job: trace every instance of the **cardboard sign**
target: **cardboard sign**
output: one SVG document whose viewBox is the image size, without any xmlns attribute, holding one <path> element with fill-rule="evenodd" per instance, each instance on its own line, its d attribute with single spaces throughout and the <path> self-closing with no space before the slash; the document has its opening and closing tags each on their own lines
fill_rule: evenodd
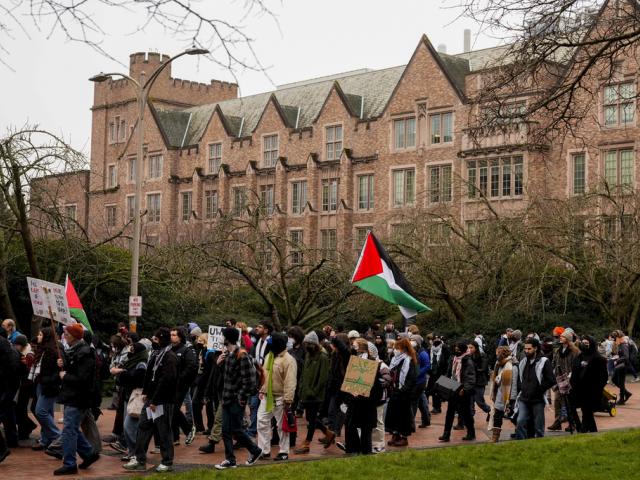
<svg viewBox="0 0 640 480">
<path fill-rule="evenodd" d="M 129 317 L 138 317 L 142 316 L 142 296 L 129 296 Z"/>
<path fill-rule="evenodd" d="M 355 356 L 351 356 L 346 371 L 343 383 L 341 387 L 341 391 L 360 396 L 369 397 L 370 393 L 375 381 L 378 367 L 378 362 L 374 360 L 365 359 Z"/>
<path fill-rule="evenodd" d="M 69 310 L 64 286 L 31 277 L 27 277 L 30 297 L 34 315 L 54 320 L 64 325 L 68 325 L 76 322 L 71 316 Z"/>
<path fill-rule="evenodd" d="M 224 347 L 224 338 L 222 332 L 225 327 L 209 326 L 208 329 L 208 339 L 207 348 L 210 350 L 217 350 L 221 351 Z"/>
</svg>

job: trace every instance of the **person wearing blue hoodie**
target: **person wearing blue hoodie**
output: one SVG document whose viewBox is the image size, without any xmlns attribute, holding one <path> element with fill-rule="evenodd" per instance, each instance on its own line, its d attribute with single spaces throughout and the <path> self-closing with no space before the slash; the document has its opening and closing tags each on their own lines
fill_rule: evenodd
<svg viewBox="0 0 640 480">
<path fill-rule="evenodd" d="M 419 371 L 417 376 L 415 389 L 411 404 L 413 413 L 414 423 L 418 408 L 421 413 L 421 422 L 418 428 L 424 428 L 430 425 L 430 416 L 427 397 L 426 396 L 425 389 L 428 381 L 429 373 L 431 369 L 430 356 L 429 352 L 423 347 L 423 339 L 420 335 L 414 334 L 410 336 L 410 341 L 417 353 L 418 367 Z"/>
</svg>

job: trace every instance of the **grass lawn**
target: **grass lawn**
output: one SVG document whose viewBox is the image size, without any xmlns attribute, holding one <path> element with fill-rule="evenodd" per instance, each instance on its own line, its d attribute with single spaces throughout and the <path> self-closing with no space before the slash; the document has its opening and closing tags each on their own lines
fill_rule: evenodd
<svg viewBox="0 0 640 480">
<path fill-rule="evenodd" d="M 439 480 L 486 479 L 515 480 L 554 479 L 571 480 L 611 479 L 619 477 L 640 478 L 640 456 L 637 449 L 640 444 L 640 429 L 584 435 L 559 437 L 525 441 L 510 441 L 497 444 L 470 445 L 420 450 L 411 450 L 395 453 L 304 462 L 294 462 L 276 465 L 261 462 L 255 467 L 241 467 L 231 470 L 219 472 L 214 469 L 201 469 L 178 474 L 154 475 L 154 480 L 194 480 L 226 477 L 241 480 L 303 480 L 310 479 L 389 480 L 432 479 Z"/>
</svg>

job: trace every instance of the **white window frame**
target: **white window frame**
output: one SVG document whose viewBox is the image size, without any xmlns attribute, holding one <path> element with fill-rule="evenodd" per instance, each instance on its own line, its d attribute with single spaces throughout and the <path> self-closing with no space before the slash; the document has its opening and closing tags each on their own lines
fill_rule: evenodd
<svg viewBox="0 0 640 480">
<path fill-rule="evenodd" d="M 339 178 L 327 178 L 322 180 L 321 190 L 322 204 L 322 213 L 336 213 L 338 209 L 339 199 Z"/>
<path fill-rule="evenodd" d="M 392 143 L 394 151 L 414 150 L 416 148 L 417 140 L 417 116 L 413 114 L 401 117 L 392 118 Z M 409 121 L 413 120 L 413 145 L 408 143 L 410 130 L 408 129 Z M 397 125 L 402 124 L 402 142 L 398 142 L 398 136 L 396 135 L 397 127 Z"/>
<path fill-rule="evenodd" d="M 296 179 L 290 181 L 289 184 L 291 212 L 292 215 L 301 215 L 304 213 L 308 199 L 308 181 L 305 179 Z M 299 199 L 298 206 L 295 202 L 294 191 L 294 185 L 298 184 L 304 187 L 298 195 L 300 197 Z"/>
<path fill-rule="evenodd" d="M 635 80 L 623 81 L 608 84 L 603 86 L 601 91 L 602 99 L 602 125 L 606 128 L 617 128 L 631 126 L 635 124 L 636 115 L 635 111 L 637 107 L 636 102 L 637 89 Z M 607 108 L 615 108 L 615 122 L 607 123 Z M 621 95 L 620 90 L 622 86 L 632 86 L 632 92 L 624 98 Z M 607 102 L 607 89 L 616 89 L 615 100 Z M 631 120 L 623 122 L 623 112 L 626 109 L 631 112 Z"/>
<path fill-rule="evenodd" d="M 434 146 L 450 145 L 454 140 L 454 131 L 455 119 L 453 111 L 439 111 L 437 112 L 429 112 L 428 118 L 429 138 L 429 145 Z M 451 123 L 450 139 L 446 140 L 444 136 L 444 119 L 446 115 L 449 118 Z M 434 135 L 433 120 L 438 117 L 439 123 L 439 130 L 437 140 L 434 140 Z"/>
<path fill-rule="evenodd" d="M 271 133 L 262 135 L 262 161 L 263 167 L 268 168 L 275 166 L 279 157 L 279 133 Z M 267 145 L 267 142 L 271 142 L 275 138 L 276 145 L 274 150 L 273 145 Z"/>
<path fill-rule="evenodd" d="M 157 180 L 162 178 L 163 172 L 164 156 L 161 152 L 156 154 L 149 154 L 147 157 L 148 168 L 147 169 L 147 180 Z M 155 162 L 159 157 L 159 165 L 155 166 Z"/>
<path fill-rule="evenodd" d="M 105 207 L 105 218 L 106 226 L 109 227 L 116 227 L 117 223 L 117 204 L 106 204 Z M 113 215 L 114 216 L 110 217 L 109 212 L 113 210 Z"/>
<path fill-rule="evenodd" d="M 364 172 L 356 174 L 357 207 L 358 211 L 372 211 L 375 206 L 375 174 L 372 172 Z M 361 198 L 361 179 L 363 179 L 366 178 L 366 198 Z M 362 206 L 364 202 L 364 207 Z"/>
<path fill-rule="evenodd" d="M 161 223 L 162 219 L 162 192 L 156 191 L 158 192 L 147 192 L 145 197 L 147 214 L 147 222 L 151 224 L 157 224 Z M 150 202 L 150 197 L 155 197 L 157 196 L 159 200 L 158 205 L 157 211 L 151 209 Z"/>
<path fill-rule="evenodd" d="M 390 187 L 389 191 L 390 195 L 390 204 L 392 208 L 401 208 L 410 207 L 415 205 L 417 170 L 415 165 L 408 165 L 406 166 L 400 166 L 390 169 Z M 403 171 L 403 199 L 401 203 L 396 203 L 396 195 L 395 174 Z M 411 199 L 408 199 L 407 192 L 407 183 L 406 172 L 411 171 L 413 172 L 413 194 Z"/>
<path fill-rule="evenodd" d="M 114 163 L 107 165 L 107 188 L 113 188 L 117 186 L 118 184 L 117 167 L 118 166 Z"/>
<path fill-rule="evenodd" d="M 207 168 L 209 174 L 217 174 L 222 163 L 223 153 L 223 146 L 222 142 L 213 142 L 208 145 L 208 153 Z M 215 148 L 219 149 L 219 152 L 214 152 Z"/>
<path fill-rule="evenodd" d="M 333 124 L 325 125 L 324 132 L 324 149 L 325 157 L 326 161 L 339 160 L 344 144 L 344 129 L 342 123 Z M 335 135 L 339 128 L 339 140 Z"/>
<path fill-rule="evenodd" d="M 510 199 L 520 199 L 524 197 L 524 190 L 526 182 L 525 168 L 526 160 L 524 155 L 518 154 L 511 155 L 493 156 L 467 160 L 464 165 L 467 184 L 467 194 L 466 199 L 472 201 L 484 197 L 491 200 Z M 496 167 L 498 168 L 498 195 L 493 195 L 493 180 Z M 505 184 L 504 177 L 509 174 L 509 194 L 505 194 Z M 482 182 L 483 172 L 485 180 L 484 191 Z M 518 185 L 520 188 L 520 193 L 516 193 Z M 475 173 L 472 181 L 471 171 Z"/>
<path fill-rule="evenodd" d="M 211 220 L 217 216 L 218 212 L 219 204 L 219 200 L 218 191 L 214 189 L 206 189 L 204 192 L 204 216 L 205 220 Z M 211 210 L 210 212 L 209 205 L 209 199 L 211 199 Z"/>
<path fill-rule="evenodd" d="M 184 223 L 188 223 L 192 217 L 193 205 L 193 190 L 185 190 L 180 192 L 180 204 L 181 208 L 180 215 L 181 221 Z M 188 205 L 185 205 L 185 198 L 188 198 Z M 185 207 L 188 209 L 185 212 Z"/>
</svg>

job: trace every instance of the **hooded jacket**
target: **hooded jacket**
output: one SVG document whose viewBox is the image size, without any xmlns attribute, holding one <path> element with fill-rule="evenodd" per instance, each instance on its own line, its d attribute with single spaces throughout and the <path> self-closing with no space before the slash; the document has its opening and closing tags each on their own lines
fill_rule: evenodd
<svg viewBox="0 0 640 480">
<path fill-rule="evenodd" d="M 65 374 L 62 380 L 62 386 L 60 396 L 60 403 L 79 408 L 89 408 L 93 406 L 97 375 L 96 374 L 96 358 L 94 350 L 83 340 L 79 340 L 70 348 L 64 354 L 64 368 Z"/>
</svg>

